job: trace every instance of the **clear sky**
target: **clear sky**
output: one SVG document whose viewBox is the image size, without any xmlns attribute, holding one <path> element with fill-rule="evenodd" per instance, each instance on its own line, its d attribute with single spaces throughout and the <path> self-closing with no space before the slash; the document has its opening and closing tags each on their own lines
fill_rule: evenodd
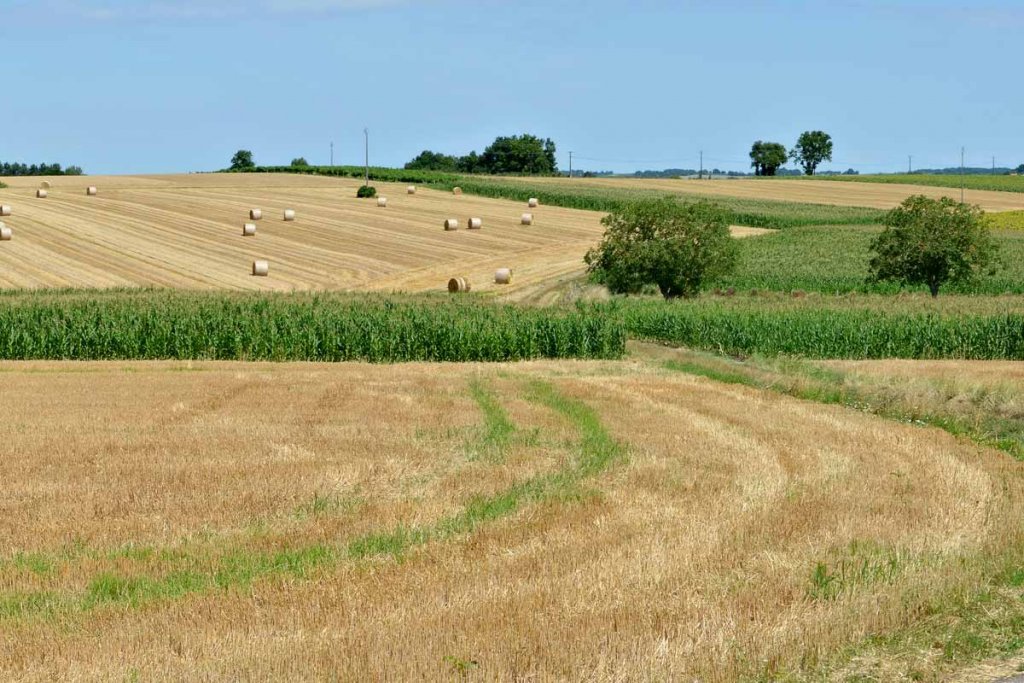
<svg viewBox="0 0 1024 683">
<path fill-rule="evenodd" d="M 954 166 L 964 145 L 969 166 L 1024 164 L 1024 1 L 648 0 L 188 0 L 152 2 L 121 0 L 0 0 L 0 161 L 77 163 L 90 173 L 174 172 L 223 168 L 238 148 L 252 149 L 259 164 L 285 164 L 300 154 L 313 163 L 327 163 L 332 139 L 337 163 L 362 163 L 363 127 L 371 129 L 371 164 L 400 166 L 424 148 L 458 154 L 483 149 L 495 136 L 528 132 L 556 140 L 563 169 L 574 149 L 579 169 L 630 171 L 642 168 L 695 167 L 702 149 L 706 166 L 747 171 L 749 146 L 756 138 L 792 145 L 801 130 L 822 129 L 834 136 L 836 168 L 854 167 L 864 172 L 905 169 L 911 153 L 916 167 Z"/>
</svg>

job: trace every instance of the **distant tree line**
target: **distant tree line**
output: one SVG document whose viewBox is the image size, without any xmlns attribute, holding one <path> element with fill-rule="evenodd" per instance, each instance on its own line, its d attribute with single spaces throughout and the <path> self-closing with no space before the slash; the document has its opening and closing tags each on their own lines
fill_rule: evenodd
<svg viewBox="0 0 1024 683">
<path fill-rule="evenodd" d="M 456 156 L 425 150 L 404 166 L 405 170 L 422 170 L 499 175 L 505 174 L 528 175 L 553 175 L 558 173 L 556 158 L 556 145 L 550 138 L 544 139 L 528 134 L 517 136 L 499 137 L 479 155 L 475 150 L 464 156 Z"/>
<path fill-rule="evenodd" d="M 33 164 L 29 165 L 21 163 L 0 162 L 0 176 L 8 177 L 13 176 L 56 176 L 65 175 L 72 176 L 83 175 L 83 170 L 77 166 L 69 166 L 66 168 L 62 168 L 61 164 Z"/>
</svg>

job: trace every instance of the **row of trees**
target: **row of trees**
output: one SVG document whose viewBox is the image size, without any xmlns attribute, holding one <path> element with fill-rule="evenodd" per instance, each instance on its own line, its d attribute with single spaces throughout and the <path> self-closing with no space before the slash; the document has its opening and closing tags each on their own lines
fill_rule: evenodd
<svg viewBox="0 0 1024 683">
<path fill-rule="evenodd" d="M 787 160 L 792 160 L 802 167 L 806 175 L 813 175 L 822 161 L 832 161 L 833 142 L 830 135 L 822 131 L 807 131 L 801 134 L 792 150 L 787 151 L 784 145 L 774 142 L 757 141 L 753 144 L 750 152 L 751 164 L 757 176 L 774 176 Z"/>
<path fill-rule="evenodd" d="M 666 299 L 699 295 L 703 284 L 730 273 L 738 261 L 738 244 L 730 235 L 730 215 L 724 209 L 708 202 L 684 203 L 668 198 L 659 200 L 633 202 L 603 218 L 606 231 L 601 243 L 584 257 L 593 278 L 615 293 L 640 293 L 654 285 Z M 999 262 L 997 248 L 985 226 L 982 209 L 946 198 L 936 200 L 921 195 L 910 197 L 887 215 L 886 228 L 872 241 L 869 271 L 871 281 L 893 281 L 909 285 L 925 285 L 934 298 L 946 282 L 967 282 L 982 274 L 991 274 Z"/>
<path fill-rule="evenodd" d="M 499 137 L 480 154 L 475 151 L 461 157 L 425 150 L 404 166 L 408 170 L 426 170 L 486 174 L 553 175 L 558 172 L 556 157 L 556 145 L 550 138 L 544 139 L 528 134 L 516 136 Z"/>
<path fill-rule="evenodd" d="M 16 163 L 2 162 L 0 165 L 0 176 L 47 176 L 70 175 L 83 175 L 83 170 L 77 166 L 70 166 L 66 168 L 62 168 L 61 164 L 34 164 L 28 165 L 21 163 Z"/>
</svg>

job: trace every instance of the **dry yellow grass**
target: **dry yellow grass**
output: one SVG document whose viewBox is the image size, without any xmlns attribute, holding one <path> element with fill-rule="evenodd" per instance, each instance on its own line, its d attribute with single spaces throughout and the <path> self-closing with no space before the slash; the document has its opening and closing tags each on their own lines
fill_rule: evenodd
<svg viewBox="0 0 1024 683">
<path fill-rule="evenodd" d="M 947 590 L 976 588 L 986 556 L 1019 535 L 1024 493 L 1018 463 L 937 432 L 672 373 L 644 363 L 542 362 L 506 366 L 348 366 L 196 363 L 0 363 L 5 409 L 0 438 L 5 447 L 0 519 L 0 678 L 25 680 L 283 680 L 437 680 L 465 674 L 473 680 L 726 680 L 807 666 L 867 637 L 912 623 L 926 604 Z M 185 569 L 200 576 L 254 553 L 340 546 L 373 529 L 428 526 L 481 496 L 497 494 L 540 474 L 563 471 L 601 429 L 579 406 L 587 405 L 628 456 L 558 495 L 532 500 L 472 531 L 410 549 L 404 560 L 335 558 L 299 573 L 269 570 L 250 583 L 167 595 L 136 606 L 116 595 L 95 605 L 81 599 L 106 574 L 163 580 Z M 483 404 L 474 399 L 473 383 L 500 401 L 517 432 L 482 449 Z M 822 587 L 811 580 L 819 563 L 833 572 L 863 562 L 871 569 Z M 539 400 L 538 381 L 556 398 Z M 124 551 L 133 541 L 151 552 Z"/>
<path fill-rule="evenodd" d="M 175 176 L 56 178 L 47 202 L 33 199 L 37 178 L 12 178 L 8 189 L 0 190 L 0 200 L 14 207 L 14 216 L 4 222 L 14 228 L 17 238 L 0 248 L 0 288 L 143 286 L 206 289 L 439 291 L 451 276 L 467 276 L 476 292 L 497 291 L 492 277 L 497 267 L 512 267 L 517 278 L 500 292 L 508 299 L 522 299 L 583 274 L 583 255 L 603 234 L 600 213 L 550 207 L 538 208 L 534 226 L 520 226 L 521 204 L 423 189 L 408 196 L 403 185 L 376 183 L 390 204 L 380 209 L 374 201 L 354 198 L 359 181 L 311 176 L 248 174 L 199 174 Z M 471 215 L 483 218 L 484 230 L 446 232 L 440 228 L 445 217 L 458 216 L 463 223 Z M 253 206 L 265 212 L 256 236 L 243 239 L 240 229 Z M 253 278 L 249 266 L 259 257 L 270 261 L 271 277 Z M 280 218 L 285 207 L 296 209 L 299 220 L 286 224 Z M 85 196 L 89 184 L 100 187 L 99 197 Z"/>
<path fill-rule="evenodd" d="M 896 206 L 909 196 L 920 193 L 934 198 L 947 196 L 959 199 L 960 193 L 958 189 L 878 183 L 864 183 L 793 179 L 717 179 L 713 180 L 618 178 L 599 178 L 580 180 L 564 178 L 533 178 L 521 181 L 533 186 L 552 185 L 565 187 L 608 188 L 639 190 L 656 190 L 674 194 L 723 196 L 817 204 L 888 209 Z M 965 201 L 980 205 L 987 211 L 1007 211 L 1024 209 L 1024 193 L 985 191 L 968 189 L 965 193 Z M 511 178 L 503 178 L 502 182 L 516 182 Z"/>
</svg>

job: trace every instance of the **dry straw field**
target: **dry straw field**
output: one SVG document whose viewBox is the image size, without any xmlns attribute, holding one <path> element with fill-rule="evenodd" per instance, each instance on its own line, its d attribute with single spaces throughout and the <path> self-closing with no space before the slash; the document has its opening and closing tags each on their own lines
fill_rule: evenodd
<svg viewBox="0 0 1024 683">
<path fill-rule="evenodd" d="M 975 589 L 992 552 L 1019 535 L 1024 493 L 1018 467 L 1002 455 L 958 442 L 947 434 L 670 372 L 656 364 L 535 362 L 513 366 L 354 365 L 3 363 L 5 496 L 0 506 L 0 678 L 26 680 L 443 680 L 733 680 L 825 666 L 843 648 L 916 622 L 937 596 Z"/>
<path fill-rule="evenodd" d="M 536 187 L 585 188 L 592 191 L 596 189 L 659 191 L 675 194 L 732 197 L 756 200 L 768 200 L 841 206 L 891 209 L 913 194 L 923 194 L 935 198 L 949 196 L 959 200 L 959 189 L 893 184 L 845 182 L 781 178 L 763 179 L 744 178 L 703 180 L 681 179 L 614 178 L 571 179 L 565 178 L 547 178 L 527 179 L 501 178 L 502 182 L 523 182 Z M 964 201 L 982 206 L 988 212 L 1024 210 L 1024 193 L 977 190 L 967 189 Z"/>
<path fill-rule="evenodd" d="M 499 290 L 510 299 L 527 298 L 583 273 L 582 255 L 599 240 L 602 230 L 598 213 L 551 207 L 534 208 L 535 224 L 525 227 L 519 223 L 525 204 L 422 189 L 408 196 L 405 185 L 376 183 L 379 193 L 389 199 L 386 207 L 354 197 L 359 181 L 311 176 L 248 174 L 197 174 L 179 176 L 55 178 L 45 200 L 34 197 L 39 179 L 13 178 L 0 194 L 0 202 L 12 206 L 14 215 L 4 220 L 15 236 L 0 247 L 0 288 L 146 286 L 203 289 L 440 291 L 451 277 L 467 277 L 475 291 L 495 291 L 494 274 L 498 268 L 512 268 L 513 281 Z M 241 236 L 251 208 L 264 211 L 254 237 Z M 251 277 L 251 265 L 257 258 L 269 261 L 270 277 Z M 442 225 L 447 218 L 457 218 L 462 229 L 446 233 Z M 482 218 L 482 230 L 465 230 L 470 217 Z M 284 222 L 283 210 L 295 209 L 296 221 Z M 88 186 L 99 188 L 96 197 L 85 194 Z M 754 234 L 754 229 L 740 229 L 737 234 Z"/>
</svg>

